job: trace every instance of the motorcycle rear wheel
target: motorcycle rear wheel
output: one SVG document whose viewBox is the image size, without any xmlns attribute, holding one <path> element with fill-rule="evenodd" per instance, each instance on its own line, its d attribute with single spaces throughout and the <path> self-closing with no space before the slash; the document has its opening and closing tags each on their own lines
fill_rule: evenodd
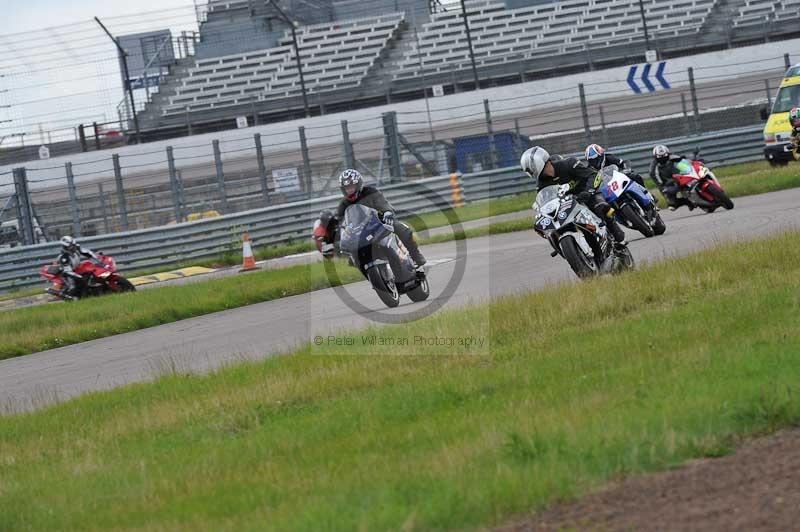
<svg viewBox="0 0 800 532">
<path fill-rule="evenodd" d="M 579 278 L 588 278 L 597 274 L 597 267 L 593 260 L 586 256 L 581 249 L 573 236 L 565 236 L 559 243 L 563 255 L 569 264 L 571 268 Z"/>
<path fill-rule="evenodd" d="M 383 303 L 390 308 L 394 308 L 398 306 L 400 301 L 400 295 L 393 281 L 387 281 L 382 274 L 380 269 L 389 266 L 377 266 L 369 269 L 367 273 L 368 278 L 373 288 L 376 292 Z"/>
<path fill-rule="evenodd" d="M 643 234 L 646 238 L 652 238 L 655 234 L 653 229 L 635 208 L 629 204 L 624 204 L 621 209 L 622 214 L 631 224 L 633 228 Z"/>
</svg>

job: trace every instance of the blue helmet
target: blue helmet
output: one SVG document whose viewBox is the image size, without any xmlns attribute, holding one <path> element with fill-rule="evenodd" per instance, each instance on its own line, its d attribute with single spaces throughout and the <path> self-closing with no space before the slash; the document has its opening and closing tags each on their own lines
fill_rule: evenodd
<svg viewBox="0 0 800 532">
<path fill-rule="evenodd" d="M 599 144 L 591 144 L 585 148 L 585 157 L 589 166 L 598 170 L 603 169 L 605 162 L 605 150 Z"/>
</svg>

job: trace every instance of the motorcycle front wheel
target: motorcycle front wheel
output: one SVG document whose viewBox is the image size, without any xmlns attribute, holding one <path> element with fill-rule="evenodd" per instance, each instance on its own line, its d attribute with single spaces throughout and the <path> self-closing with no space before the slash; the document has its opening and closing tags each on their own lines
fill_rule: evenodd
<svg viewBox="0 0 800 532">
<path fill-rule="evenodd" d="M 569 264 L 571 268 L 579 278 L 587 278 L 591 277 L 597 273 L 597 267 L 593 259 L 587 257 L 581 249 L 574 237 L 570 236 L 564 236 L 559 243 L 563 255 Z"/>
<path fill-rule="evenodd" d="M 709 184 L 707 188 L 707 192 L 711 194 L 725 209 L 730 210 L 734 208 L 734 204 L 728 196 L 721 188 L 714 184 Z"/>
<path fill-rule="evenodd" d="M 416 302 L 420 302 L 426 300 L 429 296 L 429 285 L 426 277 L 423 277 L 420 281 L 419 285 L 413 289 L 407 292 L 406 294 L 412 301 Z"/>
<path fill-rule="evenodd" d="M 653 223 L 652 227 L 655 235 L 662 235 L 666 231 L 666 227 L 665 223 L 661 217 L 659 212 L 655 211 L 653 218 Z"/>
<path fill-rule="evenodd" d="M 655 234 L 653 229 L 641 215 L 639 211 L 630 204 L 624 204 L 621 209 L 622 214 L 630 223 L 633 228 L 641 233 L 648 238 L 653 237 Z"/>
<path fill-rule="evenodd" d="M 123 277 L 119 277 L 117 283 L 120 292 L 135 292 L 136 288 L 130 281 Z"/>
<path fill-rule="evenodd" d="M 367 273 L 368 278 L 373 288 L 377 293 L 379 297 L 386 306 L 390 308 L 398 307 L 400 300 L 400 295 L 394 281 L 385 279 L 381 271 L 384 268 L 389 268 L 385 265 L 370 268 Z"/>
</svg>

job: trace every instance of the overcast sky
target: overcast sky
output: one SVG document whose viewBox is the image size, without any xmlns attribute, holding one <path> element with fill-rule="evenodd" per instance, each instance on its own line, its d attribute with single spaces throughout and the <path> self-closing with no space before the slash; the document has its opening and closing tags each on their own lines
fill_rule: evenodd
<svg viewBox="0 0 800 532">
<path fill-rule="evenodd" d="M 14 33 L 92 20 L 96 16 L 102 19 L 106 17 L 130 15 L 142 12 L 160 10 L 181 7 L 194 6 L 193 0 L 12 0 L 0 0 L 0 11 L 3 15 L 3 26 L 1 30 L 3 34 Z"/>
<path fill-rule="evenodd" d="M 170 28 L 175 38 L 181 30 L 196 30 L 195 0 L 0 0 L 3 24 L 0 28 L 0 136 L 4 146 L 18 144 L 22 139 L 18 133 L 25 132 L 25 144 L 38 144 L 47 135 L 39 136 L 37 131 L 61 129 L 58 140 L 79 124 L 117 120 L 117 106 L 124 97 L 115 47 L 93 20 L 97 15 L 114 35 L 119 35 Z M 198 4 L 205 4 L 207 0 L 197 0 Z"/>
</svg>

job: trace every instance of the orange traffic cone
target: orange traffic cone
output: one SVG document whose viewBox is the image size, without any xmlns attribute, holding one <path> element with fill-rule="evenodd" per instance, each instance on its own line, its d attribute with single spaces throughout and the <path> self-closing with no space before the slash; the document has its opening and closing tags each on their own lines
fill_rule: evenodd
<svg viewBox="0 0 800 532">
<path fill-rule="evenodd" d="M 243 265 L 239 272 L 247 271 L 257 269 L 250 242 L 248 233 L 244 232 L 242 237 L 243 245 Z"/>
</svg>

